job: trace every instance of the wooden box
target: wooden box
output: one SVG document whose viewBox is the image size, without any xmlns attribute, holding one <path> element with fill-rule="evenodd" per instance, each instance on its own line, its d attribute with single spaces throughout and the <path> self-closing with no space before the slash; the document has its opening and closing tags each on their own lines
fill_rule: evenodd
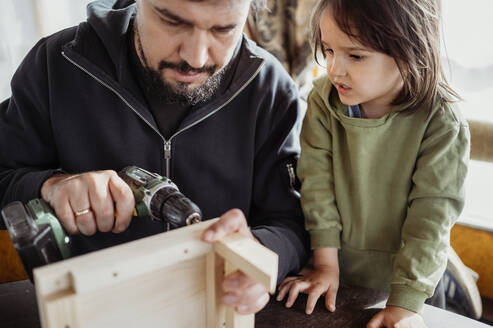
<svg viewBox="0 0 493 328">
<path fill-rule="evenodd" d="M 220 304 L 221 284 L 225 273 L 239 269 L 264 285 L 272 294 L 275 289 L 278 261 L 277 255 L 260 244 L 239 234 L 233 234 L 214 244 L 205 243 L 201 239 L 203 231 L 216 220 L 210 220 L 205 222 L 131 242 L 35 269 L 34 278 L 41 322 L 43 327 L 79 328 L 84 327 L 197 327 L 217 328 L 222 327 L 254 327 L 254 315 L 240 315 Z"/>
</svg>

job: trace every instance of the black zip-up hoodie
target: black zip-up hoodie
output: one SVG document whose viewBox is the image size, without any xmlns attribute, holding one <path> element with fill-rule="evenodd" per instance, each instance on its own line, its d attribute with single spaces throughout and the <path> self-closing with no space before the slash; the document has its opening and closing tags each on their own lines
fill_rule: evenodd
<svg viewBox="0 0 493 328">
<path fill-rule="evenodd" d="M 129 66 L 127 32 L 136 10 L 133 1 L 104 0 L 88 5 L 88 21 L 40 40 L 25 58 L 12 79 L 12 97 L 0 104 L 0 198 L 2 207 L 13 200 L 27 201 L 40 196 L 40 189 L 44 181 L 58 170 L 74 173 L 108 169 L 119 170 L 126 166 L 135 165 L 171 178 L 183 193 L 199 205 L 205 218 L 215 218 L 232 208 L 239 208 L 244 212 L 255 236 L 265 245 L 279 254 L 279 282 L 287 273 L 299 271 L 308 256 L 307 235 L 304 229 L 298 194 L 294 189 L 294 165 L 299 152 L 298 136 L 303 114 L 299 105 L 296 87 L 281 65 L 269 54 L 244 37 L 238 52 L 238 63 L 229 88 L 202 107 L 190 113 L 184 120 L 176 133 L 167 140 L 160 134 L 150 110 L 146 107 L 143 95 L 134 93 L 136 81 Z M 98 232 L 90 237 L 79 235 L 73 237 L 73 249 L 77 255 L 161 232 L 164 228 L 163 223 L 144 218 L 135 218 L 127 230 L 120 234 Z"/>
</svg>

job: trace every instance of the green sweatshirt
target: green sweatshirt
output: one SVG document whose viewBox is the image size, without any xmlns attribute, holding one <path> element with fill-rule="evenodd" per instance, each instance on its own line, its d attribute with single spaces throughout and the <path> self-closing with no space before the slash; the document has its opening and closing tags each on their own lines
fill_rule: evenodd
<svg viewBox="0 0 493 328">
<path fill-rule="evenodd" d="M 324 76 L 314 82 L 314 88 L 309 96 L 307 113 L 304 120 L 301 135 L 302 150 L 297 172 L 302 183 L 301 201 L 305 217 L 306 227 L 310 234 L 312 248 L 334 247 L 339 248 L 341 280 L 347 283 L 390 292 L 387 304 L 402 307 L 419 313 L 426 298 L 431 297 L 446 267 L 450 230 L 464 206 L 464 182 L 467 172 L 470 138 L 467 123 L 455 105 L 445 102 L 434 107 L 429 118 L 426 108 L 411 114 L 402 113 L 404 106 L 396 106 L 386 115 L 377 119 L 352 118 L 347 116 L 347 107 L 340 102 L 336 89 L 332 87 L 328 78 Z"/>
</svg>

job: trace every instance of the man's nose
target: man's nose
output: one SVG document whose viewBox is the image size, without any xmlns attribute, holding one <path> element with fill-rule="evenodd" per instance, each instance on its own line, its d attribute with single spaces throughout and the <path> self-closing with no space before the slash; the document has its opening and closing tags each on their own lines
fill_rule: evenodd
<svg viewBox="0 0 493 328">
<path fill-rule="evenodd" d="M 180 53 L 181 58 L 188 63 L 191 67 L 199 69 L 205 66 L 208 60 L 209 52 L 209 43 L 208 38 L 207 31 L 200 30 L 195 28 L 190 36 L 183 41 Z"/>
</svg>

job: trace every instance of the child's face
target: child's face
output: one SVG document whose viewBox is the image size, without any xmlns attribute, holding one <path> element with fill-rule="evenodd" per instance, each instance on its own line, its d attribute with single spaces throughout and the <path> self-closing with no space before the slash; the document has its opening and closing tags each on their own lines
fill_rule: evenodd
<svg viewBox="0 0 493 328">
<path fill-rule="evenodd" d="M 320 23 L 321 35 L 328 75 L 333 85 L 337 88 L 340 99 L 345 105 L 360 105 L 366 117 L 371 118 L 380 117 L 390 110 L 390 105 L 400 92 L 403 86 L 403 80 L 396 63 L 392 57 L 361 45 L 357 41 L 350 39 L 348 35 L 340 30 L 332 14 L 332 10 L 329 6 L 322 15 Z"/>
</svg>

